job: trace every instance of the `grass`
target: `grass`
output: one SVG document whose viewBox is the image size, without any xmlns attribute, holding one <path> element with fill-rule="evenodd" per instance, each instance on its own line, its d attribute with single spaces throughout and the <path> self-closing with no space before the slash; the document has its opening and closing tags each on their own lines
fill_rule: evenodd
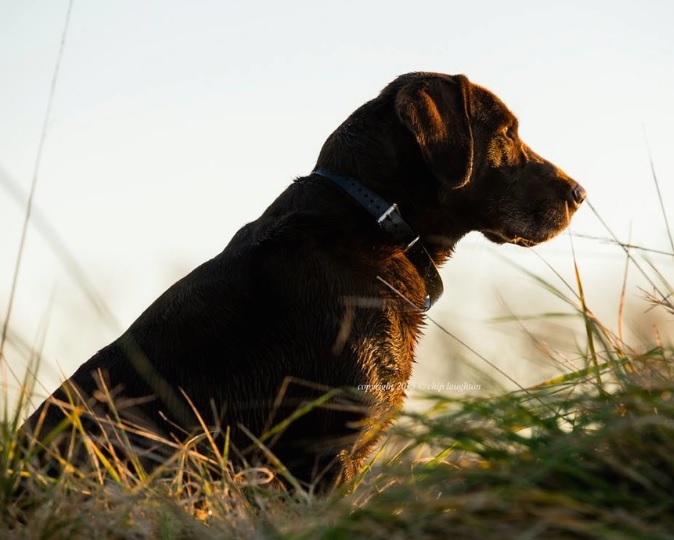
<svg viewBox="0 0 674 540">
<path fill-rule="evenodd" d="M 273 471 L 259 468 L 236 472 L 229 469 L 225 449 L 214 448 L 208 457 L 197 451 L 196 441 L 175 448 L 175 456 L 151 475 L 146 473 L 139 461 L 116 459 L 108 440 L 91 441 L 79 427 L 80 409 L 71 409 L 72 424 L 85 441 L 92 466 L 85 470 L 71 464 L 68 453 L 53 456 L 63 464 L 63 474 L 52 479 L 36 464 L 34 443 L 16 434 L 34 388 L 40 357 L 39 349 L 22 348 L 30 365 L 15 404 L 4 403 L 0 432 L 0 539 L 125 539 L 156 538 L 164 540 L 201 538 L 266 539 L 387 539 L 410 538 L 497 539 L 674 539 L 674 350 L 659 333 L 649 346 L 629 346 L 623 338 L 622 322 L 615 334 L 590 311 L 577 268 L 575 285 L 561 289 L 535 275 L 542 288 L 564 300 L 580 320 L 583 332 L 575 367 L 556 378 L 517 391 L 457 400 L 442 396 L 429 397 L 425 413 L 404 413 L 371 463 L 347 490 L 318 498 L 298 488 L 291 494 L 273 485 Z M 637 258 L 633 254 L 638 248 L 613 240 L 625 250 L 627 268 L 634 267 L 649 283 L 648 302 L 670 319 L 674 314 L 674 289 L 647 256 Z M 18 275 L 45 134 L 43 128 L 14 276 Z M 3 353 L 6 342 L 13 338 L 9 324 L 14 285 L 0 340 L 0 361 L 7 367 Z M 132 426 L 113 425 L 109 433 L 123 442 Z M 71 10 L 70 3 L 52 86 L 53 94 Z M 85 293 L 92 292 L 80 278 Z"/>
<path fill-rule="evenodd" d="M 651 346 L 630 347 L 623 341 L 621 328 L 615 333 L 598 321 L 586 303 L 579 272 L 576 285 L 559 288 L 539 278 L 541 286 L 566 301 L 579 320 L 583 335 L 573 370 L 529 388 L 487 396 L 452 399 L 445 396 L 427 396 L 427 411 L 403 414 L 370 464 L 348 491 L 319 498 L 299 489 L 291 494 L 273 486 L 272 471 L 257 468 L 234 474 L 220 448 L 205 457 L 193 445 L 177 446 L 175 457 L 157 471 L 147 475 L 140 465 L 106 458 L 105 441 L 89 441 L 91 472 L 69 466 L 58 479 L 49 478 L 35 464 L 31 442 L 21 440 L 15 432 L 35 379 L 27 375 L 14 416 L 5 418 L 0 428 L 0 538 L 111 538 L 257 538 L 261 539 L 434 538 L 559 538 L 674 539 L 674 350 L 659 333 Z M 643 295 L 651 307 L 670 320 L 674 312 L 671 287 L 654 265 L 634 260 L 645 276 L 648 268 L 651 292 Z"/>
</svg>

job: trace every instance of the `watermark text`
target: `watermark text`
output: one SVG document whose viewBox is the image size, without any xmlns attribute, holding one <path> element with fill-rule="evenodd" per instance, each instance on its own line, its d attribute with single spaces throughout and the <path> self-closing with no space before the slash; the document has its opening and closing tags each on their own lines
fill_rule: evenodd
<svg viewBox="0 0 674 540">
<path fill-rule="evenodd" d="M 444 392 L 465 393 L 474 392 L 478 392 L 482 390 L 482 385 L 468 382 L 454 383 L 456 382 L 442 382 L 420 383 L 411 382 L 399 383 L 394 383 L 387 382 L 375 384 L 366 384 L 358 385 L 358 389 L 364 391 L 374 391 L 378 392 L 385 391 L 399 391 L 412 392 L 416 391 L 421 392 L 433 392 L 437 393 Z"/>
</svg>

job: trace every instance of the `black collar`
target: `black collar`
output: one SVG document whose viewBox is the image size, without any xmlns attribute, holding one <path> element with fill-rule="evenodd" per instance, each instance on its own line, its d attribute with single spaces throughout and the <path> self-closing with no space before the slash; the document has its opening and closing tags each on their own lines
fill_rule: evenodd
<svg viewBox="0 0 674 540">
<path fill-rule="evenodd" d="M 356 180 L 338 175 L 317 167 L 312 173 L 319 175 L 332 181 L 343 189 L 365 208 L 376 219 L 378 224 L 390 234 L 396 242 L 400 243 L 407 257 L 423 279 L 426 287 L 426 296 L 423 306 L 416 306 L 423 311 L 427 311 L 439 298 L 443 291 L 442 281 L 434 262 L 421 242 L 419 237 L 402 218 L 397 205 L 389 203 L 377 194 Z"/>
</svg>

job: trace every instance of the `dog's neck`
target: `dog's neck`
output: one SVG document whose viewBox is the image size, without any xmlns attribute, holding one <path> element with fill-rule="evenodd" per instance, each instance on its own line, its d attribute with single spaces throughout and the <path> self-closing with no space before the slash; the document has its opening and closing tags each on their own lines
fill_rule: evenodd
<svg viewBox="0 0 674 540">
<path fill-rule="evenodd" d="M 433 260 L 420 240 L 420 236 L 405 222 L 399 212 L 398 206 L 394 203 L 390 203 L 355 179 L 342 176 L 322 168 L 316 168 L 313 173 L 328 179 L 335 183 L 367 210 L 381 227 L 386 230 L 395 242 L 401 246 L 406 256 L 415 268 L 424 282 L 426 289 L 426 295 L 423 305 L 417 307 L 423 311 L 427 311 L 439 298 L 443 291 L 443 284 L 437 268 Z"/>
<path fill-rule="evenodd" d="M 396 202 L 413 230 L 419 234 L 436 264 L 441 264 L 451 255 L 456 244 L 470 229 L 463 227 L 461 222 L 453 219 L 453 213 L 441 204 L 439 194 L 440 187 L 438 181 L 426 166 L 419 150 L 410 133 L 390 112 L 392 104 L 368 103 L 356 111 L 328 137 L 321 150 L 316 166 L 349 178 L 354 178 L 385 199 Z M 372 138 L 368 128 L 373 123 L 384 126 L 386 137 Z"/>
</svg>

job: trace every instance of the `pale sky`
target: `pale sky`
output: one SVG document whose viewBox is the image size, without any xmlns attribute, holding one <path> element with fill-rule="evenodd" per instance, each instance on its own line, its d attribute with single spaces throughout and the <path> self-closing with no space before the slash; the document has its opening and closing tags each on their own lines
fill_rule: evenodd
<svg viewBox="0 0 674 540">
<path fill-rule="evenodd" d="M 256 218 L 293 178 L 310 173 L 324 139 L 353 111 L 401 73 L 424 70 L 463 74 L 497 93 L 519 117 L 523 140 L 585 186 L 591 203 L 620 238 L 670 252 L 649 163 L 648 140 L 666 205 L 674 210 L 674 1 L 665 0 L 479 1 L 279 1 L 75 0 L 53 101 L 35 196 L 36 223 L 30 228 L 12 316 L 12 339 L 38 348 L 45 327 L 43 380 L 50 391 L 61 373 L 68 374 L 130 324 L 150 302 L 185 272 L 218 253 L 240 226 Z M 26 204 L 15 192 L 28 193 L 67 10 L 68 0 L 0 0 L 0 320 L 4 319 Z M 495 313 L 484 308 L 500 295 L 522 312 L 532 311 L 517 299 L 548 294 L 500 261 L 499 256 L 552 276 L 534 253 L 511 246 L 496 247 L 475 234 L 465 239 L 443 271 L 446 294 L 431 314 L 460 334 L 464 326 L 471 344 L 489 356 L 493 343 L 474 333 Z M 575 252 L 593 295 L 609 297 L 606 312 L 612 318 L 625 258 L 604 242 L 574 238 Z M 45 230 L 63 242 L 116 319 L 112 325 L 95 312 L 77 280 L 43 235 Z M 565 277 L 573 275 L 568 234 L 536 250 Z M 572 231 L 575 235 L 608 236 L 586 204 L 575 216 Z M 12 346 L 7 351 L 8 364 L 20 374 L 27 357 Z M 516 365 L 511 372 L 526 384 L 530 368 Z M 653 260 L 671 274 L 671 257 Z M 431 360 L 421 370 L 433 381 Z M 641 294 L 633 283 L 629 295 Z"/>
</svg>

